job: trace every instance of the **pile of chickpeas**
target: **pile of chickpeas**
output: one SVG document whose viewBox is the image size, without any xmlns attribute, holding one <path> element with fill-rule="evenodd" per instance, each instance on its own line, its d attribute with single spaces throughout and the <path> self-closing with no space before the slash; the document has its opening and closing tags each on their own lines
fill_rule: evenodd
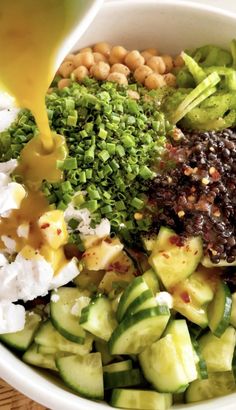
<svg viewBox="0 0 236 410">
<path fill-rule="evenodd" d="M 72 78 L 81 83 L 85 78 L 89 76 L 101 81 L 108 81 L 115 82 L 121 85 L 127 85 L 129 76 L 131 73 L 138 83 L 142 84 L 150 90 L 160 88 L 166 85 L 175 87 L 176 83 L 176 76 L 171 72 L 174 67 L 179 67 L 185 64 L 180 54 L 174 58 L 169 55 L 158 55 L 157 49 L 153 48 L 149 48 L 141 52 L 137 50 L 128 51 L 127 49 L 121 46 L 112 46 L 105 42 L 100 42 L 91 47 L 84 48 L 75 54 L 69 54 L 58 69 L 58 74 L 63 78 L 58 81 L 58 88 L 63 88 L 69 86 Z"/>
</svg>

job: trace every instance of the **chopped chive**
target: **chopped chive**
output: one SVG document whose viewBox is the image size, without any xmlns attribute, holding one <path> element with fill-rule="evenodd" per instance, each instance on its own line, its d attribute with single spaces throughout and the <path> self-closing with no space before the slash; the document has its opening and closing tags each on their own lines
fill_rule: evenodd
<svg viewBox="0 0 236 410">
<path fill-rule="evenodd" d="M 136 197 L 134 198 L 133 198 L 131 202 L 131 206 L 132 206 L 137 209 L 139 210 L 143 208 L 144 202 L 145 201 L 140 200 L 140 199 Z"/>
<path fill-rule="evenodd" d="M 98 152 L 98 157 L 104 162 L 106 162 L 110 157 L 109 152 L 105 150 L 101 151 L 99 154 Z"/>
</svg>

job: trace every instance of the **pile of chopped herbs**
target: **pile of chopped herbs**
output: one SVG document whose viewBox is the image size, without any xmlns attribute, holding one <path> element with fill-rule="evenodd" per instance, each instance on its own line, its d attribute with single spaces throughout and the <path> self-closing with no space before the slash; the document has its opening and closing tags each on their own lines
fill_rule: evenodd
<svg viewBox="0 0 236 410">
<path fill-rule="evenodd" d="M 143 87 L 133 84 L 123 87 L 113 83 L 105 82 L 101 83 L 87 78 L 83 84 L 74 83 L 68 88 L 61 90 L 54 88 L 53 92 L 47 96 L 47 106 L 51 129 L 66 137 L 69 154 L 65 162 L 57 164 L 64 172 L 64 182 L 52 184 L 45 181 L 42 188 L 50 203 L 55 205 L 60 209 L 65 209 L 76 192 L 86 191 L 86 196 L 81 196 L 80 207 L 90 209 L 93 224 L 98 223 L 102 217 L 106 217 L 110 220 L 113 231 L 133 232 L 149 230 L 150 222 L 147 217 L 137 220 L 133 216 L 143 208 L 146 199 L 145 192 L 147 188 L 144 182 L 154 177 L 152 166 L 159 158 L 165 144 L 165 137 L 171 130 L 171 126 L 159 109 L 158 93 L 148 91 Z M 37 131 L 34 120 L 29 111 L 22 109 L 16 122 L 0 136 L 0 161 L 4 161 L 18 157 L 24 145 Z M 129 90 L 138 91 L 140 95 L 140 100 L 133 100 L 129 95 Z"/>
</svg>

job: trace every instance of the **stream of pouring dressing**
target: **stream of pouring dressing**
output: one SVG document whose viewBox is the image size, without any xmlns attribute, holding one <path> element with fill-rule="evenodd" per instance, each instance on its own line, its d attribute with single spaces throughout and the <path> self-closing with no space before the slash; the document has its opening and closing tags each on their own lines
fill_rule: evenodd
<svg viewBox="0 0 236 410">
<path fill-rule="evenodd" d="M 28 108 L 34 116 L 39 132 L 25 147 L 22 151 L 17 174 L 22 175 L 24 184 L 27 188 L 27 196 L 22 202 L 21 208 L 13 212 L 7 222 L 0 218 L 0 236 L 6 235 L 17 240 L 16 232 L 18 225 L 26 221 L 33 226 L 37 223 L 39 216 L 48 209 L 48 204 L 39 189 L 42 181 L 57 182 L 63 178 L 62 172 L 56 168 L 57 160 L 65 159 L 67 152 L 66 144 L 64 137 L 52 133 L 50 129 L 45 102 L 45 96 L 49 86 L 55 74 L 55 64 L 58 53 L 64 40 L 72 31 L 79 19 L 83 0 L 0 0 L 0 48 L 1 52 L 0 67 L 0 88 L 4 89 L 15 98 L 18 106 Z M 41 236 L 39 230 L 35 230 L 33 240 L 31 235 L 30 244 L 40 245 Z M 18 239 L 18 252 L 21 247 Z M 0 240 L 0 249 L 4 245 Z"/>
</svg>

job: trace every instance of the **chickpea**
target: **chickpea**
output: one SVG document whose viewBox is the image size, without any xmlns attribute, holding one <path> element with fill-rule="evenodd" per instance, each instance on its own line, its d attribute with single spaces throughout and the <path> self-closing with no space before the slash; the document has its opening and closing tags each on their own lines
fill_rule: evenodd
<svg viewBox="0 0 236 410">
<path fill-rule="evenodd" d="M 109 60 L 110 64 L 123 63 L 126 56 L 128 52 L 124 47 L 120 46 L 114 46 L 111 50 L 110 56 Z"/>
<path fill-rule="evenodd" d="M 94 57 L 92 53 L 90 52 L 82 52 L 84 53 L 79 53 L 75 55 L 75 59 L 74 62 L 76 67 L 83 65 L 89 69 L 94 63 Z"/>
<path fill-rule="evenodd" d="M 134 73 L 134 78 L 137 80 L 135 81 L 142 83 L 140 84 L 144 84 L 145 80 L 153 71 L 151 68 L 146 65 L 141 65 L 136 69 Z"/>
<path fill-rule="evenodd" d="M 130 88 L 127 92 L 128 95 L 131 99 L 138 100 L 140 99 L 140 96 L 138 92 L 133 90 L 130 90 Z"/>
<path fill-rule="evenodd" d="M 162 58 L 158 56 L 153 56 L 148 60 L 147 64 L 153 71 L 158 73 L 161 74 L 165 73 L 166 67 L 164 62 Z"/>
<path fill-rule="evenodd" d="M 116 72 L 124 74 L 126 76 L 128 76 L 130 74 L 130 70 L 129 69 L 126 65 L 118 63 L 114 64 L 113 64 L 111 68 L 111 73 Z"/>
<path fill-rule="evenodd" d="M 128 81 L 125 75 L 121 73 L 116 72 L 112 72 L 114 73 L 109 74 L 108 78 L 106 79 L 111 82 L 115 82 L 121 85 L 127 85 L 128 83 Z"/>
<path fill-rule="evenodd" d="M 153 56 L 159 55 L 158 54 L 158 50 L 155 48 L 147 48 L 149 49 L 145 49 L 144 51 L 152 55 Z"/>
<path fill-rule="evenodd" d="M 64 62 L 69 61 L 73 63 L 74 63 L 75 55 L 73 54 L 69 54 L 65 57 Z"/>
<path fill-rule="evenodd" d="M 176 85 L 176 79 L 175 75 L 171 73 L 166 73 L 168 74 L 164 74 L 164 76 L 163 76 L 166 83 L 166 85 L 167 85 L 171 87 L 175 87 Z"/>
<path fill-rule="evenodd" d="M 134 50 L 130 52 L 129 52 L 126 57 L 125 59 L 125 63 L 129 68 L 131 71 L 135 71 L 139 66 L 144 65 L 145 61 L 143 56 L 141 55 L 139 51 L 135 50 Z"/>
<path fill-rule="evenodd" d="M 108 76 L 110 71 L 110 67 L 109 64 L 102 61 L 99 62 L 93 65 L 90 69 L 90 74 L 95 78 L 98 80 L 106 80 Z"/>
<path fill-rule="evenodd" d="M 58 73 L 64 78 L 65 78 L 69 77 L 72 72 L 73 71 L 75 67 L 73 63 L 70 61 L 67 61 L 63 62 L 59 68 Z"/>
<path fill-rule="evenodd" d="M 71 82 L 72 81 L 68 78 L 64 78 L 60 80 L 59 79 L 58 85 L 58 89 L 62 89 L 69 86 Z"/>
<path fill-rule="evenodd" d="M 51 94 L 54 90 L 54 89 L 55 88 L 51 87 L 47 90 L 47 94 Z M 61 80 L 60 79 L 60 81 L 61 81 Z"/>
<path fill-rule="evenodd" d="M 80 51 L 80 53 L 88 52 L 92 53 L 92 51 L 93 51 L 91 47 L 84 47 L 86 48 L 82 48 Z"/>
<path fill-rule="evenodd" d="M 94 58 L 94 62 L 97 63 L 101 61 L 106 62 L 107 62 L 107 59 L 103 54 L 96 52 L 93 53 Z"/>
<path fill-rule="evenodd" d="M 166 67 L 166 71 L 164 72 L 169 73 L 173 68 L 173 58 L 169 55 L 162 55 L 161 58 L 162 58 L 164 62 Z"/>
<path fill-rule="evenodd" d="M 146 51 L 142 51 L 144 52 L 141 52 L 141 54 L 145 60 L 145 64 L 153 55 Z"/>
<path fill-rule="evenodd" d="M 177 67 L 181 67 L 185 65 L 183 64 L 185 64 L 183 59 L 181 55 L 179 55 L 175 57 L 174 60 L 174 66 Z"/>
<path fill-rule="evenodd" d="M 76 80 L 79 82 L 80 82 L 86 77 L 89 75 L 89 71 L 88 71 L 87 67 L 83 66 L 80 66 L 76 68 L 73 72 L 74 75 Z"/>
<path fill-rule="evenodd" d="M 111 45 L 109 43 L 105 42 L 102 42 L 95 44 L 93 48 L 93 51 L 96 52 L 103 54 L 105 57 L 109 57 L 111 49 Z"/>
<path fill-rule="evenodd" d="M 161 75 L 157 73 L 151 73 L 145 80 L 145 85 L 149 90 L 154 89 L 160 88 L 166 85 L 165 81 L 162 75 Z"/>
</svg>

